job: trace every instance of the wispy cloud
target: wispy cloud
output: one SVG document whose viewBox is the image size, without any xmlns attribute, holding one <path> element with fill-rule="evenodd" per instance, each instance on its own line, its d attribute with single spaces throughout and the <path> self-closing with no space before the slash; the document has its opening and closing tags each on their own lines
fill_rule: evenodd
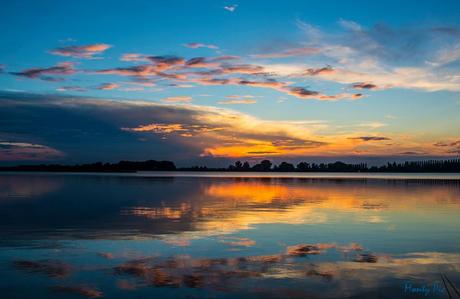
<svg viewBox="0 0 460 299">
<path fill-rule="evenodd" d="M 234 5 L 227 5 L 223 7 L 225 10 L 232 12 L 234 12 L 238 6 L 237 4 L 232 4 Z"/>
<path fill-rule="evenodd" d="M 61 293 L 74 294 L 82 296 L 89 298 L 96 298 L 103 297 L 104 293 L 98 289 L 96 288 L 84 285 L 74 285 L 70 286 L 66 285 L 62 285 L 58 286 L 53 286 L 49 288 L 54 292 Z"/>
<path fill-rule="evenodd" d="M 360 83 L 356 83 L 352 85 L 352 88 L 357 89 L 377 89 L 377 85 L 371 83 L 359 82 Z"/>
<path fill-rule="evenodd" d="M 105 44 L 90 44 L 92 45 L 74 46 L 70 46 L 62 47 L 51 50 L 51 53 L 55 55 L 65 56 L 69 57 L 80 58 L 91 59 L 95 57 L 95 55 L 99 54 L 112 47 L 111 45 Z"/>
<path fill-rule="evenodd" d="M 306 56 L 320 53 L 320 49 L 312 47 L 302 47 L 304 48 L 299 48 L 287 49 L 283 51 L 279 52 L 270 53 L 262 54 L 258 54 L 252 55 L 252 57 L 257 58 L 284 58 L 296 56 Z"/>
<path fill-rule="evenodd" d="M 40 79 L 48 81 L 51 81 L 55 78 L 44 76 L 47 75 L 70 75 L 75 73 L 76 71 L 73 63 L 69 62 L 62 62 L 55 66 L 44 68 L 35 68 L 27 69 L 23 71 L 19 72 L 12 72 L 11 74 L 32 79 Z"/>
<path fill-rule="evenodd" d="M 373 27 L 367 28 L 353 21 L 341 20 L 340 24 L 345 30 L 333 33 L 324 32 L 310 24 L 298 22 L 299 27 L 306 35 L 304 42 L 307 47 L 314 47 L 318 49 L 316 60 L 331 65 L 335 70 L 316 74 L 318 78 L 344 84 L 357 84 L 355 88 L 368 89 L 405 88 L 431 91 L 440 90 L 460 91 L 460 78 L 457 68 L 453 68 L 448 65 L 460 59 L 460 30 L 454 27 L 441 29 L 436 27 L 416 28 L 393 28 L 380 24 Z M 303 75 L 310 76 L 311 72 L 307 71 Z M 291 64 L 285 64 L 287 68 Z M 303 72 L 297 72 L 298 76 Z"/>
<path fill-rule="evenodd" d="M 147 56 L 139 53 L 126 53 L 121 56 L 120 60 L 125 61 L 148 61 Z"/>
<path fill-rule="evenodd" d="M 380 136 L 362 136 L 358 137 L 349 137 L 348 139 L 364 141 L 384 141 L 391 140 L 391 138 Z"/>
<path fill-rule="evenodd" d="M 68 91 L 72 91 L 83 92 L 87 91 L 87 89 L 83 87 L 79 86 L 62 86 L 58 88 L 55 90 L 63 92 Z"/>
<path fill-rule="evenodd" d="M 29 160 L 51 160 L 61 158 L 65 155 L 60 151 L 51 147 L 39 144 L 25 142 L 21 142 L 3 141 L 0 140 L 0 161 L 6 161 Z"/>
<path fill-rule="evenodd" d="M 228 105 L 233 104 L 253 104 L 257 103 L 257 101 L 252 99 L 230 99 L 228 100 L 222 100 L 217 103 L 220 104 L 224 104 Z"/>
<path fill-rule="evenodd" d="M 101 85 L 97 87 L 97 89 L 102 90 L 111 90 L 116 89 L 120 87 L 118 84 L 114 83 L 105 83 L 101 84 Z"/>
<path fill-rule="evenodd" d="M 162 99 L 163 102 L 170 103 L 188 103 L 192 101 L 192 97 L 188 96 L 176 96 L 174 97 L 169 97 Z"/>
<path fill-rule="evenodd" d="M 188 43 L 183 46 L 194 49 L 201 48 L 218 49 L 219 49 L 219 47 L 215 45 L 211 44 L 207 44 L 192 42 L 193 43 Z"/>
</svg>

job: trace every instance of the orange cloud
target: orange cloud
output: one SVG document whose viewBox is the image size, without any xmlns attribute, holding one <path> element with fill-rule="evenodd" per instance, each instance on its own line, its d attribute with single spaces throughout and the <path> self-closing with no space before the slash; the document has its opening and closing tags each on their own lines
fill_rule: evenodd
<svg viewBox="0 0 460 299">
<path fill-rule="evenodd" d="M 223 100 L 218 102 L 218 104 L 223 104 L 227 105 L 232 104 L 254 104 L 258 102 L 256 100 L 248 99 L 231 99 L 229 100 Z"/>
<path fill-rule="evenodd" d="M 134 128 L 123 128 L 123 130 L 137 132 L 144 132 L 165 133 L 171 133 L 181 131 L 186 131 L 186 129 L 180 124 L 151 124 L 147 125 L 142 125 L 138 127 Z"/>
<path fill-rule="evenodd" d="M 69 46 L 65 47 L 57 48 L 51 51 L 51 53 L 56 55 L 73 57 L 78 58 L 85 58 L 87 59 L 94 58 L 95 55 L 103 52 L 113 46 L 106 44 L 90 44 L 92 45 L 76 46 Z"/>
<path fill-rule="evenodd" d="M 105 84 L 101 84 L 98 88 L 97 86 L 97 89 L 102 90 L 111 90 L 115 89 L 119 87 L 119 85 L 114 83 L 103 83 Z"/>
<path fill-rule="evenodd" d="M 172 103 L 188 103 L 192 101 L 192 97 L 188 96 L 176 96 L 174 97 L 170 97 L 162 99 L 163 102 Z"/>
<path fill-rule="evenodd" d="M 125 61 L 148 61 L 148 60 L 145 55 L 137 53 L 125 53 L 127 54 L 123 54 L 120 60 Z"/>
</svg>

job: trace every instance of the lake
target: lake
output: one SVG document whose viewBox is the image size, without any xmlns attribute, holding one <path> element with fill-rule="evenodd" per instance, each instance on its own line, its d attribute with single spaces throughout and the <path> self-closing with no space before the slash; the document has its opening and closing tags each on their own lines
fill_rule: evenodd
<svg viewBox="0 0 460 299">
<path fill-rule="evenodd" d="M 453 285 L 460 289 L 460 175 L 414 174 L 278 174 L 177 173 L 88 174 L 0 173 L 0 298 L 327 298 L 448 298 L 456 295 Z"/>
</svg>

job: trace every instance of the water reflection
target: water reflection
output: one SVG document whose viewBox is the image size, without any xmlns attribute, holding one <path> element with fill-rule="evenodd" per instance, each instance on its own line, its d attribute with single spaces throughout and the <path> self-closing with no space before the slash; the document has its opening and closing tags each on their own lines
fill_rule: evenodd
<svg viewBox="0 0 460 299">
<path fill-rule="evenodd" d="M 446 274 L 455 285 L 460 286 L 460 239 L 458 233 L 460 226 L 460 181 L 445 181 L 367 180 L 280 178 L 162 178 L 118 176 L 44 175 L 0 174 L 0 186 L 7 186 L 7 191 L 0 192 L 0 264 L 0 275 L 9 278 L 8 283 L 0 282 L 1 293 L 7 297 L 23 298 L 108 297 L 138 298 L 148 296 L 179 298 L 234 298 L 243 297 L 284 298 L 327 298 L 348 297 L 411 298 L 415 295 L 404 290 L 405 283 L 410 282 L 412 286 L 440 283 L 440 273 Z M 446 294 L 430 294 L 440 298 Z"/>
</svg>

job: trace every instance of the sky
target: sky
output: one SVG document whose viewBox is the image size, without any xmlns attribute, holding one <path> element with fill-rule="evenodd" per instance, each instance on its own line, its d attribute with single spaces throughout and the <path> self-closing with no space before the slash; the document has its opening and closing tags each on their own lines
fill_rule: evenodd
<svg viewBox="0 0 460 299">
<path fill-rule="evenodd" d="M 0 164 L 49 163 L 82 163 L 98 161 L 137 160 L 151 159 L 175 161 L 180 166 L 200 165 L 221 166 L 237 160 L 254 162 L 264 159 L 276 161 L 335 161 L 381 163 L 388 161 L 418 160 L 436 158 L 459 158 L 460 151 L 460 1 L 138 1 L 3 1 L 0 15 L 0 89 Z"/>
</svg>

